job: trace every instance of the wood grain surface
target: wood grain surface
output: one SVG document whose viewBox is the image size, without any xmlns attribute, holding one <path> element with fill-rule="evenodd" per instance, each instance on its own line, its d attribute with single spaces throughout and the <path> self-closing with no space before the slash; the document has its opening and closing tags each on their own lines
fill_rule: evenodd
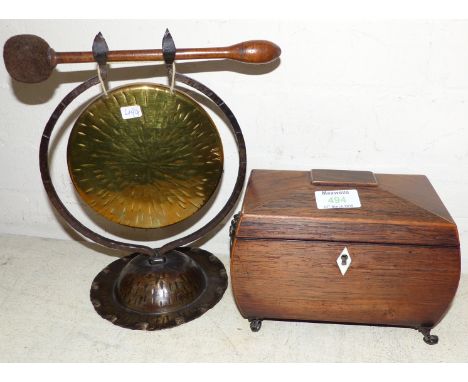
<svg viewBox="0 0 468 382">
<path fill-rule="evenodd" d="M 288 171 L 254 170 L 249 181 L 241 215 L 231 253 L 231 279 L 234 297 L 241 314 L 247 318 L 265 318 L 423 327 L 433 327 L 442 319 L 455 295 L 460 277 L 460 252 L 458 234 L 455 223 L 425 176 L 374 174 L 379 186 L 347 183 L 347 188 L 358 189 L 362 208 L 321 210 L 316 207 L 315 190 L 342 190 L 342 185 L 333 186 L 313 185 L 309 171 Z M 336 261 L 346 246 L 352 261 L 347 272 L 342 276 Z"/>
<path fill-rule="evenodd" d="M 237 233 L 238 237 L 251 238 L 293 239 L 403 244 L 458 246 L 459 242 L 457 229 L 450 215 L 425 176 L 417 175 L 398 175 L 376 174 L 379 187 L 353 186 L 328 186 L 314 185 L 311 181 L 309 171 L 292 171 L 254 170 L 250 177 L 242 210 L 242 222 Z M 357 189 L 362 204 L 362 208 L 319 210 L 316 205 L 315 191 L 344 189 Z"/>
<path fill-rule="evenodd" d="M 448 308 L 456 292 L 460 275 L 460 259 L 458 247 L 395 246 L 389 245 L 269 240 L 253 240 L 237 239 L 231 258 L 231 282 L 236 303 L 242 315 L 247 318 L 266 318 L 393 325 L 414 327 L 421 326 L 431 327 L 437 324 Z M 336 262 L 345 245 L 348 249 L 352 262 L 346 274 L 342 277 Z"/>
<path fill-rule="evenodd" d="M 275 44 L 269 41 L 263 40 L 252 40 L 225 47 L 193 48 L 185 48 L 177 49 L 176 54 L 176 60 L 211 59 L 229 59 L 247 63 L 268 63 L 278 58 L 281 54 L 281 49 Z M 117 50 L 108 52 L 107 61 L 112 62 L 139 61 L 163 61 L 162 49 L 147 49 L 145 50 Z M 51 49 L 51 66 L 54 67 L 58 64 L 95 62 L 92 52 L 55 52 Z"/>
</svg>

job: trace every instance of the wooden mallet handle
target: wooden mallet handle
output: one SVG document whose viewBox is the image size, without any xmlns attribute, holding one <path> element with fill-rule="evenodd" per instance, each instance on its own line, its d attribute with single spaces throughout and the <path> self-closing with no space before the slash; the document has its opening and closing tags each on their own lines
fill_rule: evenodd
<svg viewBox="0 0 468 382">
<path fill-rule="evenodd" d="M 35 83 L 43 81 L 48 78 L 57 64 L 94 62 L 93 52 L 55 52 L 46 41 L 36 35 L 18 35 L 12 37 L 5 43 L 3 52 L 5 65 L 10 75 L 18 81 L 29 83 Z M 226 47 L 177 49 L 176 54 L 176 60 L 209 59 L 229 59 L 247 63 L 254 63 L 259 64 L 271 62 L 280 56 L 282 50 L 275 44 L 265 40 L 252 40 Z M 128 50 L 108 51 L 107 62 L 150 61 L 163 61 L 163 56 L 161 48 L 151 50 Z"/>
</svg>

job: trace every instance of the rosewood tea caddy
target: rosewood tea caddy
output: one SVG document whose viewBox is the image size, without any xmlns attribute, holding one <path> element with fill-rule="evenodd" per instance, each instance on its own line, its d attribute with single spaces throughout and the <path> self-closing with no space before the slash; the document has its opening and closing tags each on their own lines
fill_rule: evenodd
<svg viewBox="0 0 468 382">
<path fill-rule="evenodd" d="M 231 280 L 234 297 L 242 317 L 249 319 L 252 331 L 259 331 L 263 319 L 269 319 L 398 326 L 418 329 L 424 336 L 424 341 L 429 344 L 437 343 L 438 337 L 430 333 L 447 312 L 456 292 L 460 276 L 460 249 L 457 228 L 452 218 L 426 177 L 419 175 L 374 174 L 370 172 L 321 170 L 292 171 L 254 170 L 251 174 L 241 212 L 235 216 L 231 228 Z"/>
</svg>

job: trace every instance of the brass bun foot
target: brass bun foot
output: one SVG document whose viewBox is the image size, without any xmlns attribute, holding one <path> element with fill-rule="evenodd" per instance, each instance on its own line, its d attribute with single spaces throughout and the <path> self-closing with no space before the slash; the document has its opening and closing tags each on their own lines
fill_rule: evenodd
<svg viewBox="0 0 468 382">
<path fill-rule="evenodd" d="M 135 253 L 113 262 L 99 273 L 93 281 L 90 293 L 91 301 L 97 313 L 114 324 L 128 329 L 145 330 L 158 330 L 174 327 L 195 319 L 217 304 L 222 297 L 227 287 L 227 274 L 224 266 L 218 258 L 206 251 L 196 248 L 183 247 L 169 252 L 157 261 L 150 262 L 150 258 L 146 255 Z"/>
</svg>

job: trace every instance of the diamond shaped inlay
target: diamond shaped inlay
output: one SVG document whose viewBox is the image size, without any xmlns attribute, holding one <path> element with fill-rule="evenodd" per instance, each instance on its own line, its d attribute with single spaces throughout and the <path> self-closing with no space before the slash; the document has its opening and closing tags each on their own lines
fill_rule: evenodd
<svg viewBox="0 0 468 382">
<path fill-rule="evenodd" d="M 342 275 L 344 276 L 351 264 L 352 260 L 348 250 L 346 246 L 340 254 L 337 259 L 337 264 L 340 270 Z"/>
</svg>

